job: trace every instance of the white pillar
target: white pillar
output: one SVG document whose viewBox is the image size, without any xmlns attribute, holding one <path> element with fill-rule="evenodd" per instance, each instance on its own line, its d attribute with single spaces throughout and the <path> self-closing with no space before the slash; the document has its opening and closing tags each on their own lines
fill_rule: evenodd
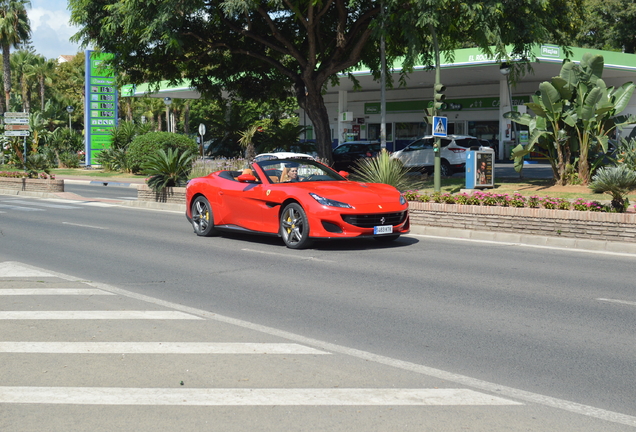
<svg viewBox="0 0 636 432">
<path fill-rule="evenodd" d="M 504 118 L 503 114 L 512 110 L 510 103 L 510 98 L 508 84 L 506 76 L 502 76 L 500 80 L 499 93 L 499 146 L 499 154 L 501 159 L 505 161 L 504 144 L 505 141 L 512 141 L 512 125 L 510 120 Z"/>
<path fill-rule="evenodd" d="M 351 123 L 346 123 L 342 121 L 342 113 L 347 112 L 347 98 L 348 94 L 347 91 L 339 91 L 338 96 L 338 129 L 337 133 L 338 144 L 342 144 L 345 140 L 344 129 L 350 127 Z"/>
</svg>

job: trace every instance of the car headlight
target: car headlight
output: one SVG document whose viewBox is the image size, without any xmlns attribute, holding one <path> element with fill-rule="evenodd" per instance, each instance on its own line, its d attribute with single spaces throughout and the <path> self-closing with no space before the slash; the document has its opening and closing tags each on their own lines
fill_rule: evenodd
<svg viewBox="0 0 636 432">
<path fill-rule="evenodd" d="M 322 205 L 334 207 L 345 208 L 353 208 L 351 205 L 338 201 L 325 198 L 314 193 L 310 193 L 310 197 L 311 195 L 316 201 Z"/>
<path fill-rule="evenodd" d="M 405 198 L 401 193 L 400 196 L 400 204 L 403 205 L 407 203 L 406 199 Z"/>
</svg>

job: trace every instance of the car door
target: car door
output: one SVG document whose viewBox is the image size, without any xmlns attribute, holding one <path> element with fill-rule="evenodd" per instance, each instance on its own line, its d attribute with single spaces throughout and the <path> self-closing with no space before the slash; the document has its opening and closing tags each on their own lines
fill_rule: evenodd
<svg viewBox="0 0 636 432">
<path fill-rule="evenodd" d="M 239 227 L 251 230 L 261 231 L 261 226 L 262 210 L 265 194 L 262 182 L 249 182 L 231 181 L 224 189 L 219 190 L 219 194 L 229 214 L 228 222 Z"/>
</svg>

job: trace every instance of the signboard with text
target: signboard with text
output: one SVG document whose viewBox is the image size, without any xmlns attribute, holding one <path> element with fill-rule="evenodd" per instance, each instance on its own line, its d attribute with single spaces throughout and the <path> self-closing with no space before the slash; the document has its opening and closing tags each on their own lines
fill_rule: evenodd
<svg viewBox="0 0 636 432">
<path fill-rule="evenodd" d="M 117 126 L 118 110 L 118 96 L 114 72 L 105 66 L 105 61 L 113 57 L 111 53 L 100 53 L 89 50 L 85 51 L 85 92 L 87 96 L 85 104 L 85 132 L 86 140 L 85 144 L 86 162 L 87 166 L 96 164 L 96 157 L 101 151 L 110 147 L 111 143 L 111 131 Z"/>
</svg>

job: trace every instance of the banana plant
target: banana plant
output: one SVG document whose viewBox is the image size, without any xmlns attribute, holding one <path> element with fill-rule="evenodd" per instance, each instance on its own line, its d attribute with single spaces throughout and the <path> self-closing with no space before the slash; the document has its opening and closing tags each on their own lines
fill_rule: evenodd
<svg viewBox="0 0 636 432">
<path fill-rule="evenodd" d="M 570 61 L 564 62 L 559 76 L 540 84 L 539 90 L 526 105 L 536 116 L 512 112 L 505 113 L 504 117 L 529 127 L 530 141 L 526 147 L 518 146 L 512 152 L 516 170 L 520 171 L 523 165 L 523 157 L 530 152 L 537 152 L 546 156 L 551 163 L 557 184 L 564 185 L 568 181 L 566 174 L 568 165 L 578 163 L 578 178 L 584 184 L 588 184 L 590 180 L 589 150 L 601 148 L 605 154 L 608 150 L 609 135 L 616 127 L 636 123 L 636 116 L 617 116 L 627 107 L 636 87 L 631 81 L 617 88 L 607 86 L 601 78 L 604 66 L 603 56 L 586 53 L 578 65 Z"/>
</svg>

